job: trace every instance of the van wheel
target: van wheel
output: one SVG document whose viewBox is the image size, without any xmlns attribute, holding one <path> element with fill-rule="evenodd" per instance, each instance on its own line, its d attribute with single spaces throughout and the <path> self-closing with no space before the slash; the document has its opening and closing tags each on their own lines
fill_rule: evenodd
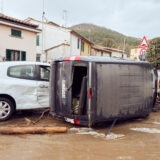
<svg viewBox="0 0 160 160">
<path fill-rule="evenodd" d="M 4 121 L 9 119 L 12 115 L 14 111 L 14 105 L 13 104 L 9 99 L 5 98 L 0 98 L 0 121 Z"/>
</svg>

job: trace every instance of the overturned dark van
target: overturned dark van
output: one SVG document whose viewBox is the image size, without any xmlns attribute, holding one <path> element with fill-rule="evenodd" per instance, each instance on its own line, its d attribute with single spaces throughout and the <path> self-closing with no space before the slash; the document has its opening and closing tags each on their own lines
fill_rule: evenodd
<svg viewBox="0 0 160 160">
<path fill-rule="evenodd" d="M 153 102 L 153 81 L 152 66 L 147 62 L 127 60 L 122 59 L 118 58 L 102 57 L 90 57 L 77 56 L 73 57 L 66 57 L 60 58 L 52 62 L 51 76 L 50 89 L 50 99 L 51 113 L 54 117 L 58 117 L 62 118 L 68 122 L 76 124 L 83 125 L 91 127 L 97 123 L 102 122 L 111 121 L 115 119 L 125 119 L 137 117 L 143 117 L 147 116 L 150 112 L 152 108 Z"/>
</svg>

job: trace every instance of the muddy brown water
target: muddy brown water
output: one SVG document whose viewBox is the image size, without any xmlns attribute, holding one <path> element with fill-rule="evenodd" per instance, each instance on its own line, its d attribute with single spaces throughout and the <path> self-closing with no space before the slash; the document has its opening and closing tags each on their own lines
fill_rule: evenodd
<svg viewBox="0 0 160 160">
<path fill-rule="evenodd" d="M 0 160 L 83 160 L 148 160 L 160 160 L 160 112 L 152 112 L 148 118 L 122 122 L 116 125 L 112 130 L 110 135 L 106 138 L 104 135 L 108 127 L 98 127 L 90 130 L 86 128 L 71 125 L 62 121 L 53 119 L 51 116 L 44 115 L 46 116 L 35 126 L 66 126 L 69 128 L 67 133 L 55 134 L 33 135 L 0 135 Z M 33 121 L 38 120 L 39 114 L 19 114 L 14 117 L 10 120 L 6 122 L 1 122 L 0 126 L 22 126 L 33 125 L 27 120 L 25 120 L 24 116 Z M 135 130 L 131 130 L 132 127 Z"/>
</svg>

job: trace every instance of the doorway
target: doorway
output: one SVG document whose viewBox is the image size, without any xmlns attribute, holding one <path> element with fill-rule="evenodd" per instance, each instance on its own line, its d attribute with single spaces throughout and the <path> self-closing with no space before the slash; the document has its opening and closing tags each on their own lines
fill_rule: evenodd
<svg viewBox="0 0 160 160">
<path fill-rule="evenodd" d="M 73 78 L 72 93 L 72 113 L 75 115 L 84 115 L 86 112 L 86 104 L 87 88 L 87 67 L 83 66 L 74 66 Z"/>
</svg>

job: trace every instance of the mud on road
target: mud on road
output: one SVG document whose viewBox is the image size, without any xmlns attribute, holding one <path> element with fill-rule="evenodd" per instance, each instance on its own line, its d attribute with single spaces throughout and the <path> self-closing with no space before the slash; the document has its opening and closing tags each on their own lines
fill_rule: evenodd
<svg viewBox="0 0 160 160">
<path fill-rule="evenodd" d="M 44 118 L 38 123 L 34 125 L 39 126 L 66 126 L 69 128 L 67 133 L 55 134 L 31 135 L 0 135 L 0 160 L 66 160 L 129 160 L 160 160 L 160 112 L 152 112 L 148 118 L 144 119 L 139 119 L 118 123 L 112 130 L 110 134 L 106 138 L 105 134 L 107 130 L 107 127 L 99 127 L 91 129 L 75 126 L 69 124 L 62 121 L 53 119 L 50 115 L 46 114 Z M 36 121 L 39 117 L 41 115 L 30 111 L 29 113 L 21 113 L 16 115 L 10 120 L 5 122 L 1 122 L 0 126 L 27 126 L 33 125 L 31 121 Z"/>
</svg>

